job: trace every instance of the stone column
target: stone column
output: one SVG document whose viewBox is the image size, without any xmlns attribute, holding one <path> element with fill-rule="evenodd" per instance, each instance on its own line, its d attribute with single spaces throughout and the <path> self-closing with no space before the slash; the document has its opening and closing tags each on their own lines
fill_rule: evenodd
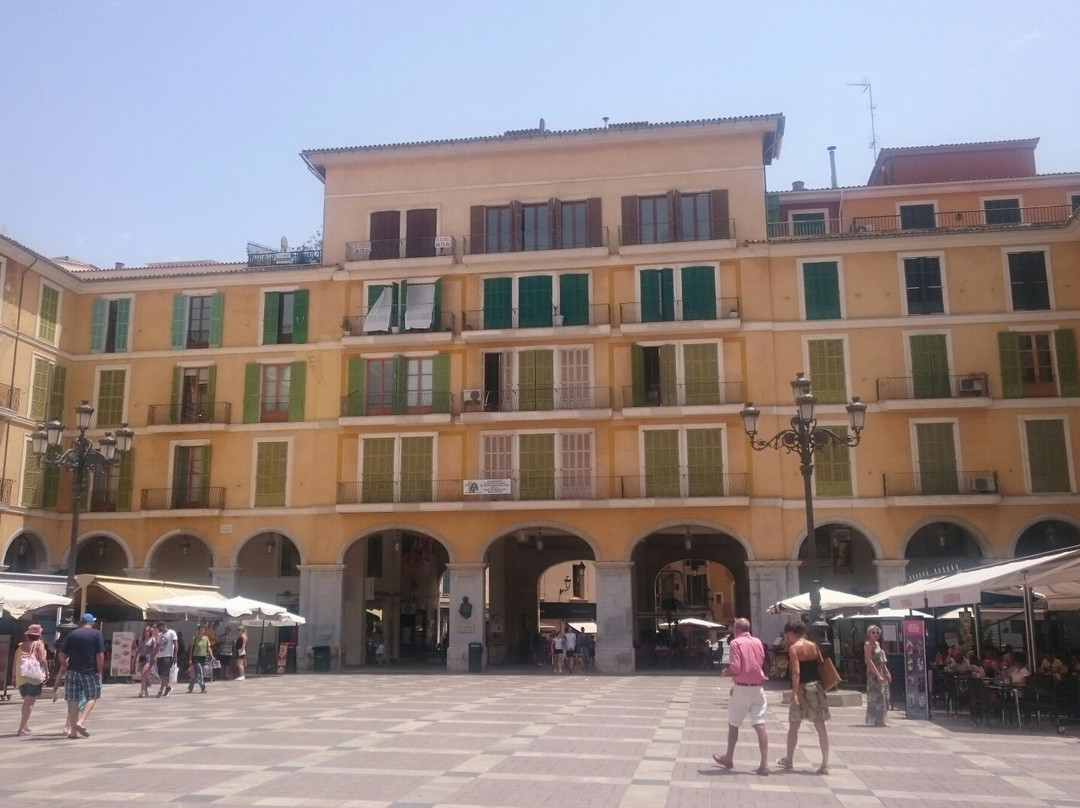
<svg viewBox="0 0 1080 808">
<path fill-rule="evenodd" d="M 300 577 L 300 609 L 307 622 L 299 629 L 299 646 L 297 650 L 297 669 L 311 669 L 313 646 L 330 646 L 332 668 L 340 666 L 342 605 L 344 597 L 343 584 L 345 565 L 339 564 L 299 565 Z"/>
<path fill-rule="evenodd" d="M 872 561 L 877 570 L 877 591 L 881 592 L 906 582 L 906 568 L 908 564 L 907 559 L 876 559 Z"/>
<path fill-rule="evenodd" d="M 226 597 L 233 597 L 242 594 L 237 589 L 239 567 L 229 566 L 209 567 L 212 578 L 212 584 L 218 587 L 222 595 Z"/>
<path fill-rule="evenodd" d="M 799 594 L 799 560 L 765 560 L 747 562 L 750 591 L 751 614 L 746 616 L 751 620 L 752 632 L 768 645 L 781 633 L 785 620 L 783 614 L 771 614 L 767 612 L 771 605 L 785 598 Z"/>
<path fill-rule="evenodd" d="M 596 668 L 599 673 L 610 674 L 630 674 L 635 672 L 634 633 L 634 620 L 632 590 L 632 578 L 633 562 L 595 562 L 597 626 L 596 645 Z"/>
<path fill-rule="evenodd" d="M 486 563 L 462 563 L 447 565 L 450 576 L 450 599 L 449 644 L 447 652 L 447 671 L 459 673 L 468 672 L 468 645 L 473 642 L 485 643 L 485 577 Z M 461 605 L 466 597 L 471 607 L 467 618 L 461 614 Z"/>
</svg>

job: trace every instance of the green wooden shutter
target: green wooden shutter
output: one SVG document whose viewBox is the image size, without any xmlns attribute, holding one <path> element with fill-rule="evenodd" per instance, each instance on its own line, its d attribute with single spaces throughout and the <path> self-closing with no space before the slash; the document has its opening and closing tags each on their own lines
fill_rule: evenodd
<svg viewBox="0 0 1080 808">
<path fill-rule="evenodd" d="M 66 368 L 56 365 L 51 368 L 48 414 L 49 419 L 54 418 L 64 420 L 66 384 Z"/>
<path fill-rule="evenodd" d="M 670 268 L 662 269 L 648 269 L 640 271 L 641 307 L 641 322 L 673 321 L 675 317 L 674 284 L 674 270 Z"/>
<path fill-rule="evenodd" d="M 722 432 L 719 428 L 686 429 L 687 465 L 687 495 L 691 497 L 716 496 L 724 496 L 722 440 Z"/>
<path fill-rule="evenodd" d="M 58 506 L 60 483 L 60 467 L 53 465 L 46 465 L 43 470 L 42 477 L 41 507 L 45 509 L 54 509 Z"/>
<path fill-rule="evenodd" d="M 217 369 L 216 365 L 212 365 L 207 368 L 206 406 L 212 418 L 214 417 L 214 412 L 216 400 L 216 381 Z"/>
<path fill-rule="evenodd" d="M 278 338 L 281 297 L 281 292 L 266 292 L 264 296 L 264 310 L 262 344 L 271 345 L 278 343 Z"/>
<path fill-rule="evenodd" d="M 950 383 L 946 337 L 942 333 L 928 335 L 913 335 L 910 339 L 913 387 L 914 395 L 916 399 L 939 398 L 949 398 L 952 394 Z"/>
<path fill-rule="evenodd" d="M 816 494 L 820 496 L 850 496 L 853 492 L 852 488 L 849 447 L 842 445 L 835 445 L 830 443 L 815 449 L 813 474 Z M 848 430 L 847 426 L 831 426 L 827 428 L 842 439 L 847 436 Z"/>
<path fill-rule="evenodd" d="M 519 436 L 520 496 L 522 500 L 550 500 L 555 498 L 555 477 L 554 434 L 524 434 Z"/>
<path fill-rule="evenodd" d="M 174 450 L 172 484 L 172 499 L 174 506 L 181 497 L 181 493 L 187 494 L 187 473 L 191 463 L 191 453 L 194 447 L 186 446 L 176 446 Z"/>
<path fill-rule="evenodd" d="M 445 354 L 438 354 L 433 359 L 433 411 L 437 413 L 451 413 L 450 381 L 450 356 Z"/>
<path fill-rule="evenodd" d="M 122 353 L 129 351 L 130 335 L 130 320 L 131 298 L 123 298 L 116 301 L 117 305 L 117 313 L 115 333 L 115 352 Z"/>
<path fill-rule="evenodd" d="M 401 438 L 400 485 L 400 502 L 425 502 L 432 501 L 433 487 L 433 437 L 405 437 Z"/>
<path fill-rule="evenodd" d="M 959 492 L 959 487 L 953 427 L 952 423 L 916 423 L 916 433 L 921 493 L 928 495 L 939 494 L 955 494 Z"/>
<path fill-rule="evenodd" d="M 1073 329 L 1056 329 L 1054 333 L 1054 338 L 1060 391 L 1060 395 L 1064 397 L 1074 397 L 1080 395 L 1080 379 L 1078 375 L 1077 352 L 1075 338 Z"/>
<path fill-rule="evenodd" d="M 305 289 L 293 291 L 293 327 L 292 340 L 293 344 L 305 344 L 308 340 L 308 332 L 310 291 Z"/>
<path fill-rule="evenodd" d="M 1024 421 L 1026 437 L 1032 493 L 1068 493 L 1071 489 L 1068 458 L 1063 421 L 1055 419 L 1039 419 Z"/>
<path fill-rule="evenodd" d="M 632 406 L 637 407 L 645 406 L 646 402 L 644 368 L 644 347 L 633 343 L 630 347 L 631 355 L 632 395 Z"/>
<path fill-rule="evenodd" d="M 173 312 L 172 323 L 171 344 L 172 350 L 183 350 L 186 346 L 186 335 L 188 312 L 188 296 L 179 294 L 173 296 Z"/>
<path fill-rule="evenodd" d="M 107 326 L 106 317 L 107 319 L 108 303 L 106 300 L 99 298 L 92 301 L 92 309 L 90 343 L 90 353 L 102 353 L 104 349 Z"/>
<path fill-rule="evenodd" d="M 709 266 L 697 266 L 681 268 L 682 300 L 682 320 L 715 320 L 717 316 L 717 300 L 714 268 Z"/>
<path fill-rule="evenodd" d="M 183 368 L 175 366 L 172 376 L 170 407 L 170 419 L 168 423 L 179 423 L 180 415 L 183 375 Z"/>
<path fill-rule="evenodd" d="M 483 329 L 504 329 L 512 327 L 512 282 L 510 278 L 486 278 L 483 284 Z"/>
<path fill-rule="evenodd" d="M 262 378 L 261 365 L 257 363 L 249 363 L 245 365 L 244 386 L 243 415 L 243 423 L 258 423 L 260 419 L 261 384 Z"/>
<path fill-rule="evenodd" d="M 116 505 L 118 511 L 126 512 L 131 510 L 131 505 L 133 485 L 134 455 L 133 449 L 120 455 L 120 460 L 118 472 L 117 499 Z"/>
<path fill-rule="evenodd" d="M 645 472 L 645 497 L 676 497 L 680 495 L 679 474 L 679 443 L 677 430 L 648 430 L 643 433 Z"/>
<path fill-rule="evenodd" d="M 677 368 L 677 353 L 675 345 L 668 344 L 659 346 L 660 378 L 660 402 L 662 406 L 677 406 L 679 396 Z"/>
<path fill-rule="evenodd" d="M 364 415 L 366 410 L 365 403 L 366 365 L 365 358 L 358 356 L 348 357 L 347 372 L 346 407 L 345 416 L 357 416 Z"/>
<path fill-rule="evenodd" d="M 840 319 L 841 313 L 839 290 L 838 265 L 835 261 L 803 264 L 804 295 L 807 320 L 828 319 Z"/>
<path fill-rule="evenodd" d="M 393 359 L 393 394 L 392 409 L 395 414 L 400 414 L 404 412 L 406 406 L 407 392 L 407 358 L 403 355 L 395 355 Z M 387 390 L 384 384 L 384 395 Z"/>
<path fill-rule="evenodd" d="M 401 332 L 405 332 L 408 294 L 407 292 L 408 284 L 407 280 L 403 280 L 394 286 L 394 308 L 391 315 L 391 325 L 398 327 Z"/>
<path fill-rule="evenodd" d="M 691 343 L 683 346 L 684 360 L 685 404 L 690 406 L 699 405 L 713 405 L 721 403 L 720 396 L 718 345 L 714 343 Z"/>
<path fill-rule="evenodd" d="M 287 482 L 288 443 L 283 441 L 261 442 L 257 444 L 256 473 L 254 503 L 254 507 L 282 507 L 286 505 Z"/>
<path fill-rule="evenodd" d="M 305 420 L 306 376 L 306 362 L 302 361 L 291 362 L 290 373 L 289 414 L 289 421 L 297 422 Z"/>
<path fill-rule="evenodd" d="M 521 411 L 546 411 L 554 408 L 554 355 L 551 349 L 541 349 L 520 352 L 518 376 L 519 403 Z"/>
<path fill-rule="evenodd" d="M 198 448 L 202 451 L 204 473 L 201 484 L 202 486 L 199 499 L 204 507 L 209 506 L 211 482 L 212 462 L 212 445 L 207 444 Z"/>
<path fill-rule="evenodd" d="M 432 329 L 436 331 L 443 331 L 442 310 L 441 306 L 442 300 L 442 286 L 441 279 L 435 279 L 434 284 L 432 307 Z M 448 331 L 453 329 L 451 327 L 447 327 Z"/>
<path fill-rule="evenodd" d="M 559 279 L 559 312 L 563 318 L 562 322 L 565 326 L 590 324 L 589 281 L 589 274 L 581 273 L 561 275 Z"/>
<path fill-rule="evenodd" d="M 553 322 L 552 317 L 553 313 L 552 280 L 551 275 L 536 275 L 519 278 L 519 327 L 523 328 L 536 327 L 551 327 Z"/>
<path fill-rule="evenodd" d="M 224 294 L 219 292 L 211 295 L 211 312 L 209 342 L 209 347 L 214 348 L 221 347 L 222 341 L 224 300 Z"/>
<path fill-rule="evenodd" d="M 837 339 L 813 340 L 808 342 L 808 352 L 810 363 L 810 378 L 812 385 L 812 391 L 820 404 L 847 402 L 846 385 L 846 373 L 844 365 L 844 349 L 843 340 Z"/>
<path fill-rule="evenodd" d="M 35 358 L 33 364 L 33 371 L 31 385 L 31 402 L 29 410 L 29 415 L 31 419 L 39 423 L 46 422 L 49 409 L 49 390 L 53 364 L 43 358 Z"/>
<path fill-rule="evenodd" d="M 28 440 L 26 444 L 22 481 L 22 488 L 21 505 L 26 508 L 35 508 L 40 507 L 42 484 L 42 458 L 32 452 L 30 443 Z"/>
<path fill-rule="evenodd" d="M 1022 378 L 1019 357 L 1019 334 L 1009 331 L 998 332 L 999 357 L 1002 381 L 1002 394 L 1004 398 L 1021 398 L 1023 394 Z"/>
<path fill-rule="evenodd" d="M 361 501 L 365 503 L 393 502 L 393 482 L 395 438 L 370 438 L 362 440 L 362 480 Z"/>
</svg>

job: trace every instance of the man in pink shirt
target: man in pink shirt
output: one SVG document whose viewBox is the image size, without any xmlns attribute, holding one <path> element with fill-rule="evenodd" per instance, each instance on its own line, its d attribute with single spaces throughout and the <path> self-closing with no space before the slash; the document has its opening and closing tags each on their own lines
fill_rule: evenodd
<svg viewBox="0 0 1080 808">
<path fill-rule="evenodd" d="M 739 733 L 739 727 L 748 715 L 758 738 L 760 757 L 760 764 L 756 771 L 759 776 L 768 776 L 768 741 L 765 725 L 767 703 L 763 683 L 767 679 L 763 669 L 765 658 L 765 649 L 762 642 L 750 634 L 750 622 L 745 618 L 738 618 L 734 623 L 735 635 L 729 646 L 729 665 L 725 672 L 735 679 L 730 694 L 728 721 L 727 749 L 725 755 L 713 754 L 713 760 L 725 769 L 733 769 L 733 756 Z"/>
</svg>

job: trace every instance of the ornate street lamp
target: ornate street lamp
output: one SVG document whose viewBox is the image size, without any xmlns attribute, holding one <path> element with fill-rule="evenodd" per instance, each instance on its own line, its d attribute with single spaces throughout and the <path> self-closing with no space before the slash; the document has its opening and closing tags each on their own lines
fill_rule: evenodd
<svg viewBox="0 0 1080 808">
<path fill-rule="evenodd" d="M 120 462 L 117 453 L 122 455 L 131 450 L 134 434 L 125 422 L 115 433 L 107 432 L 98 442 L 98 448 L 86 436 L 95 409 L 85 399 L 76 409 L 76 425 L 79 432 L 68 450 L 62 452 L 60 444 L 66 427 L 57 419 L 40 426 L 31 436 L 32 451 L 46 464 L 68 469 L 74 472 L 72 488 L 72 515 L 67 572 L 66 596 L 73 599 L 75 588 L 75 567 L 79 522 L 86 482 L 86 471 L 101 472 Z M 57 627 L 63 636 L 75 628 L 74 615 L 74 601 L 63 609 L 61 624 Z"/>
<path fill-rule="evenodd" d="M 810 621 L 815 641 L 821 642 L 825 636 L 822 612 L 816 537 L 813 510 L 813 489 L 812 484 L 813 458 L 816 451 L 832 446 L 856 447 L 859 443 L 868 406 L 855 396 L 846 407 L 850 422 L 851 434 L 842 436 L 826 428 L 818 426 L 815 416 L 816 399 L 811 392 L 811 380 L 799 372 L 791 383 L 797 412 L 790 420 L 791 427 L 779 432 L 769 439 L 757 439 L 758 423 L 761 413 L 750 401 L 739 411 L 752 448 L 756 450 L 781 449 L 798 455 L 803 478 L 806 521 L 806 534 L 809 568 L 812 581 L 810 589 Z"/>
</svg>

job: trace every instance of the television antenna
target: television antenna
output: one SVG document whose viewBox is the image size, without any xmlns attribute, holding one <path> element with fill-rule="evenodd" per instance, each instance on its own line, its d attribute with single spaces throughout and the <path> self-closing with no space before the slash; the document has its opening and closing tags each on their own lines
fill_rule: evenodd
<svg viewBox="0 0 1080 808">
<path fill-rule="evenodd" d="M 878 147 L 878 143 L 876 133 L 875 119 L 874 112 L 876 108 L 873 101 L 872 90 L 872 85 L 868 78 L 864 77 L 861 82 L 851 83 L 846 83 L 846 86 L 852 86 L 861 87 L 868 95 L 870 116 L 872 135 L 869 146 L 873 151 L 874 157 L 876 162 Z"/>
</svg>

